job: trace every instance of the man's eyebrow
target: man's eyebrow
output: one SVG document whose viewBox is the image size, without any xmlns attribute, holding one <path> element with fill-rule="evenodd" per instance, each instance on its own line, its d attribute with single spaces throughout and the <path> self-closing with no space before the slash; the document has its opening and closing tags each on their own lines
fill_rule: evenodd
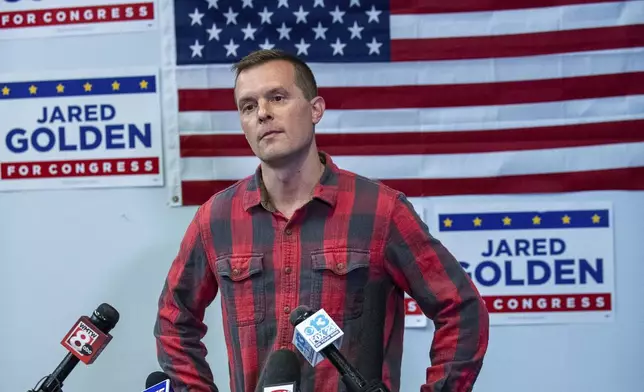
<svg viewBox="0 0 644 392">
<path fill-rule="evenodd" d="M 268 91 L 268 95 L 269 94 L 281 93 L 286 95 L 288 92 L 285 88 L 281 87 L 277 87 Z"/>
<path fill-rule="evenodd" d="M 264 93 L 266 95 L 270 95 L 278 93 L 285 95 L 288 95 L 288 91 L 285 88 L 281 87 L 276 87 L 269 90 Z M 242 104 L 253 100 L 253 97 L 251 96 L 246 95 L 239 98 L 237 104 L 238 102 L 238 106 L 241 106 Z"/>
</svg>

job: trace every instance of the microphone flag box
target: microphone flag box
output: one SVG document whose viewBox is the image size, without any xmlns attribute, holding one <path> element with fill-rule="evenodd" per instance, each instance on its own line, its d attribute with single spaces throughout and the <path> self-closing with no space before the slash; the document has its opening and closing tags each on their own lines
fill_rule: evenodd
<svg viewBox="0 0 644 392">
<path fill-rule="evenodd" d="M 295 390 L 294 383 L 286 383 L 288 384 L 283 384 L 271 386 L 264 386 L 262 392 L 296 392 Z"/>
<path fill-rule="evenodd" d="M 330 344 L 334 344 L 339 349 L 341 345 L 344 333 L 327 313 L 322 308 L 308 318 L 296 326 L 294 332 L 293 343 L 312 366 L 316 366 L 319 363 L 324 360 L 324 356 L 320 352 Z"/>
<path fill-rule="evenodd" d="M 163 381 L 146 389 L 142 392 L 173 392 L 172 388 L 171 387 L 170 380 L 165 380 Z"/>
<path fill-rule="evenodd" d="M 63 346 L 80 360 L 86 364 L 91 364 L 100 354 L 103 349 L 111 340 L 112 336 L 103 332 L 94 325 L 87 316 L 81 316 L 75 325 L 69 331 L 61 342 Z"/>
</svg>

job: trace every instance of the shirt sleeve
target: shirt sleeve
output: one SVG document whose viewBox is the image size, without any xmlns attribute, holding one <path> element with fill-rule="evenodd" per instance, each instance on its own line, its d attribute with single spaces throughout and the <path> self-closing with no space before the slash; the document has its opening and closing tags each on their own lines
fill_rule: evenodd
<svg viewBox="0 0 644 392">
<path fill-rule="evenodd" d="M 218 287 L 207 260 L 202 233 L 199 222 L 203 213 L 203 208 L 200 208 L 188 227 L 179 247 L 179 251 L 172 263 L 158 302 L 158 312 L 154 330 L 157 347 L 157 357 L 162 370 L 171 378 L 175 392 L 219 392 L 215 386 L 211 370 L 206 361 L 207 350 L 202 341 L 207 329 L 203 321 L 205 310 L 214 299 L 217 293 Z"/>
<path fill-rule="evenodd" d="M 473 389 L 473 385 L 479 374 L 488 345 L 489 325 L 489 314 L 482 298 L 470 278 L 452 254 L 443 246 L 441 242 L 430 234 L 427 226 L 420 218 L 411 204 L 404 195 L 398 195 L 392 212 L 385 247 L 386 267 L 395 284 L 410 295 L 417 303 L 427 317 L 433 320 L 436 327 L 430 353 L 431 365 L 427 370 L 426 383 L 420 387 L 420 392 L 468 392 Z"/>
</svg>

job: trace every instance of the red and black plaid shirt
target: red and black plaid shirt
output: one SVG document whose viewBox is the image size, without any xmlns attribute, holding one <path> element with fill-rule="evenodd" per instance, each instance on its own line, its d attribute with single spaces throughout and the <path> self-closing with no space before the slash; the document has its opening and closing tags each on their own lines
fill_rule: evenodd
<svg viewBox="0 0 644 392">
<path fill-rule="evenodd" d="M 219 292 L 221 299 L 230 374 L 230 392 L 250 392 L 254 390 L 261 370 L 270 351 L 281 348 L 297 349 L 291 343 L 294 329 L 289 320 L 290 312 L 301 304 L 314 309 L 324 308 L 345 332 L 341 353 L 368 379 L 381 379 L 395 392 L 399 392 L 404 322 L 404 292 L 409 293 L 436 326 L 426 384 L 419 388 L 423 391 L 469 392 L 479 373 L 488 342 L 489 319 L 485 305 L 473 284 L 457 261 L 428 230 L 404 195 L 381 184 L 338 168 L 325 153 L 320 153 L 326 168 L 310 202 L 296 212 L 290 221 L 272 208 L 261 183 L 260 171 L 215 195 L 200 208 L 188 228 L 161 294 L 156 331 L 160 366 L 176 382 L 178 391 L 202 392 L 213 391 L 213 376 L 205 358 L 206 350 L 201 340 L 207 330 L 203 320 L 205 309 Z M 337 371 L 327 360 L 313 368 L 299 355 L 302 362 L 302 391 L 329 392 L 346 391 Z M 222 357 L 216 366 L 224 366 Z"/>
</svg>

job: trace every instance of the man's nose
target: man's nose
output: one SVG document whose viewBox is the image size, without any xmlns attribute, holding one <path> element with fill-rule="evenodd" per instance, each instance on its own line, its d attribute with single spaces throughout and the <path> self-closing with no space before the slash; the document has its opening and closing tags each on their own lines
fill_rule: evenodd
<svg viewBox="0 0 644 392">
<path fill-rule="evenodd" d="M 272 119 L 272 114 L 270 108 L 269 102 L 263 101 L 262 101 L 258 103 L 258 112 L 259 122 L 267 120 Z"/>
</svg>

